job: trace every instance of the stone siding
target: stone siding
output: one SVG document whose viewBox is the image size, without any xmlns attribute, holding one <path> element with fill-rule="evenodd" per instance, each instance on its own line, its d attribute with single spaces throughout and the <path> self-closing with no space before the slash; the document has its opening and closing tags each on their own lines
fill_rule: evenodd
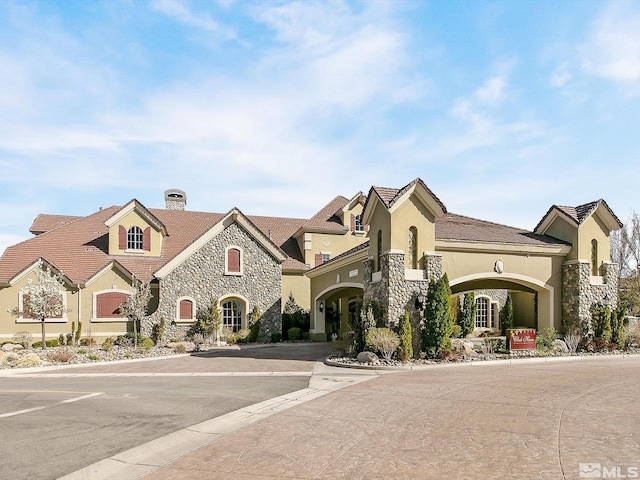
<svg viewBox="0 0 640 480">
<path fill-rule="evenodd" d="M 364 302 L 375 301 L 380 305 L 385 313 L 385 321 L 389 326 L 396 327 L 405 310 L 415 314 L 415 300 L 420 293 L 426 296 L 430 280 L 442 277 L 442 255 L 426 255 L 421 263 L 425 266 L 425 280 L 405 280 L 405 253 L 389 252 L 382 255 L 381 260 L 381 280 L 375 283 L 371 281 L 374 262 L 372 258 L 365 262 L 364 274 Z"/>
<path fill-rule="evenodd" d="M 243 327 L 247 326 L 253 307 L 257 306 L 262 316 L 259 340 L 268 342 L 272 332 L 281 332 L 282 327 L 281 310 L 281 265 L 268 252 L 239 226 L 233 223 L 186 260 L 160 281 L 159 305 L 156 311 L 142 322 L 142 334 L 150 337 L 154 325 L 163 317 L 166 324 L 166 338 L 183 336 L 190 325 L 176 324 L 177 302 L 180 297 L 186 296 L 194 298 L 198 310 L 208 308 L 212 298 L 220 299 L 231 296 L 244 297 L 247 301 L 242 319 Z M 242 248 L 243 275 L 225 275 L 225 248 L 232 245 Z"/>
<path fill-rule="evenodd" d="M 603 263 L 601 270 L 604 284 L 591 284 L 591 266 L 589 262 L 583 261 L 564 263 L 562 269 L 562 305 L 563 329 L 579 327 L 583 333 L 591 333 L 591 310 L 594 305 L 601 304 L 616 308 L 618 303 L 618 265 L 614 263 Z"/>
</svg>

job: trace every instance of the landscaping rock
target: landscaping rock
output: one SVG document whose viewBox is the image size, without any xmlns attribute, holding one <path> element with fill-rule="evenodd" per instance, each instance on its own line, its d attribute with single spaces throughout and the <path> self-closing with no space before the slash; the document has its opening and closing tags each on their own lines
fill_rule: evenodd
<svg viewBox="0 0 640 480">
<path fill-rule="evenodd" d="M 479 355 L 473 348 L 473 343 L 469 341 L 462 339 L 452 339 L 452 348 L 453 350 L 462 354 L 468 357 L 476 357 Z"/>
<path fill-rule="evenodd" d="M 3 351 L 8 352 L 19 350 L 23 350 L 25 348 L 21 345 L 17 344 L 6 344 L 1 347 L 2 352 Z"/>
<path fill-rule="evenodd" d="M 558 339 L 554 339 L 552 345 L 554 353 L 559 354 L 566 353 L 570 352 L 566 344 L 563 340 Z"/>
<path fill-rule="evenodd" d="M 378 357 L 375 353 L 368 351 L 363 351 L 358 354 L 357 359 L 358 362 L 362 363 L 379 364 L 380 362 L 379 358 Z"/>
</svg>

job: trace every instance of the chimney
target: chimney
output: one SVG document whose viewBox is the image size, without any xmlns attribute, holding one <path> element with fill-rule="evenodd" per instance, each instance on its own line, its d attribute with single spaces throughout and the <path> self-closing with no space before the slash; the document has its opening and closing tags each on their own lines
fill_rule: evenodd
<svg viewBox="0 0 640 480">
<path fill-rule="evenodd" d="M 186 202 L 186 192 L 176 189 L 170 189 L 165 191 L 166 210 L 185 210 Z"/>
</svg>

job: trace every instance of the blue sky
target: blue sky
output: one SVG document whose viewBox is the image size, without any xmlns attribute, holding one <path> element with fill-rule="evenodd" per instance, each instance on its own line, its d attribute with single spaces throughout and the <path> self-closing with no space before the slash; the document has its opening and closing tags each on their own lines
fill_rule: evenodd
<svg viewBox="0 0 640 480">
<path fill-rule="evenodd" d="M 163 190 L 174 187 L 187 191 L 187 209 L 224 212 L 237 205 L 245 214 L 309 217 L 336 195 L 351 196 L 372 186 L 400 187 L 420 176 L 452 212 L 532 229 L 552 204 L 577 205 L 603 197 L 623 221 L 637 208 L 640 173 L 640 2 L 587 1 L 384 1 L 356 2 L 192 0 L 111 1 L 4 1 L 0 5 L 0 250 L 30 236 L 27 230 L 38 213 L 85 215 L 111 205 L 121 205 L 135 197 L 148 207 L 164 207 Z"/>
</svg>

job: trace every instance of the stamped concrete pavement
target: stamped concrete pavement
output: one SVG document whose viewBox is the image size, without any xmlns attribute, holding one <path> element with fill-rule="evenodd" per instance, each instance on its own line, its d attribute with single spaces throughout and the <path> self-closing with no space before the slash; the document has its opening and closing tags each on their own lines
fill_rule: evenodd
<svg viewBox="0 0 640 480">
<path fill-rule="evenodd" d="M 210 443 L 152 471 L 145 478 L 154 480 L 207 479 L 333 479 L 338 478 L 361 479 L 558 479 L 597 478 L 638 478 L 633 474 L 640 472 L 640 360 L 637 355 L 545 361 L 527 361 L 434 367 L 422 370 L 381 376 L 294 406 L 229 433 L 222 430 Z"/>
</svg>

